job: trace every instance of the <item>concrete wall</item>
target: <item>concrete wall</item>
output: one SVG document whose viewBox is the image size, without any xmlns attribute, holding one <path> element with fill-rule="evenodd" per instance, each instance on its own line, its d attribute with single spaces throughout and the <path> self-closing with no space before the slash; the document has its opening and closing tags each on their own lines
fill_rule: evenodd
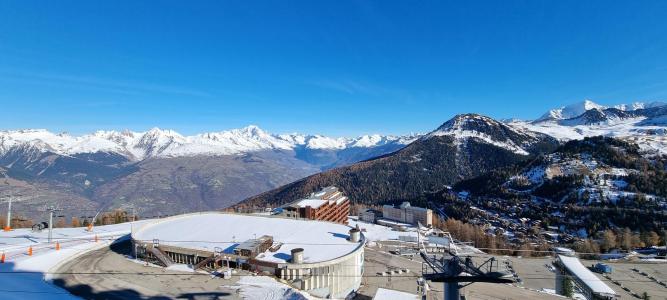
<svg viewBox="0 0 667 300">
<path fill-rule="evenodd" d="M 361 236 L 361 241 L 360 246 L 351 253 L 333 260 L 318 263 L 306 264 L 279 264 L 277 273 L 281 279 L 288 281 L 293 286 L 309 293 L 314 296 L 324 298 L 343 298 L 351 292 L 359 289 L 363 274 L 365 237 Z"/>
</svg>

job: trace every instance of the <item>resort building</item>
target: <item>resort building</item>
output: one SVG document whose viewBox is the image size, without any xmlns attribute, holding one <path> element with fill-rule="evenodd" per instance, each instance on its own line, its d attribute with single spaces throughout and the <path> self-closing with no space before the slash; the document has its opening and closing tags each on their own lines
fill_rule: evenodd
<svg viewBox="0 0 667 300">
<path fill-rule="evenodd" d="M 298 200 L 283 207 L 283 215 L 288 217 L 305 219 L 326 221 L 344 224 L 348 224 L 348 216 L 350 212 L 350 202 L 348 198 L 342 194 L 337 187 L 330 186 L 325 188 L 318 192 L 312 194 L 307 198 Z"/>
<path fill-rule="evenodd" d="M 386 219 L 404 223 L 416 225 L 420 223 L 425 226 L 431 226 L 433 223 L 433 215 L 432 210 L 424 208 L 418 207 L 412 207 L 409 202 L 403 202 L 399 207 L 395 207 L 391 205 L 384 205 L 382 210 L 383 218 Z"/>
</svg>

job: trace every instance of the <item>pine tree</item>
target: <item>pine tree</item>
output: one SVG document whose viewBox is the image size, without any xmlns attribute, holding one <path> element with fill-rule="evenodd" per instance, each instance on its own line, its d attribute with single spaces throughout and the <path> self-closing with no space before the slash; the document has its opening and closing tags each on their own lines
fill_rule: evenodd
<svg viewBox="0 0 667 300">
<path fill-rule="evenodd" d="M 569 277 L 564 277 L 563 280 L 563 296 L 570 298 L 572 298 L 574 294 L 574 287 L 572 281 Z"/>
</svg>

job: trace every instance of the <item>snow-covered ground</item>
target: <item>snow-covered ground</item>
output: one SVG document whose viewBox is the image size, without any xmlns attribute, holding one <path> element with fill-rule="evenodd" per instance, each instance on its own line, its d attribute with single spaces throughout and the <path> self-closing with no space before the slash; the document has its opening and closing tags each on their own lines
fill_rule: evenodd
<svg viewBox="0 0 667 300">
<path fill-rule="evenodd" d="M 194 273 L 195 271 L 191 265 L 183 264 L 175 264 L 170 266 L 165 268 L 165 269 L 173 271 L 190 272 Z"/>
<path fill-rule="evenodd" d="M 572 299 L 579 300 L 586 300 L 586 298 L 583 294 L 579 293 L 573 293 L 573 295 Z M 550 289 L 544 288 L 540 291 L 546 293 L 553 295 L 558 295 L 554 289 Z M 565 298 L 564 296 L 563 298 Z"/>
<path fill-rule="evenodd" d="M 514 121 L 507 124 L 512 127 L 520 129 L 544 133 L 558 139 L 563 141 L 584 139 L 584 137 L 601 136 L 605 136 L 618 138 L 638 144 L 642 150 L 648 153 L 652 153 L 667 154 L 667 126 L 645 125 L 638 125 L 646 118 L 631 118 L 610 124 L 590 125 L 580 125 L 570 126 L 558 124 L 557 122 L 546 122 L 534 123 L 523 121 Z"/>
<path fill-rule="evenodd" d="M 91 233 L 82 228 L 57 228 L 53 230 L 53 243 L 48 243 L 48 230 L 40 232 L 33 232 L 29 229 L 16 229 L 9 232 L 0 232 L 0 252 L 5 253 L 5 263 L 0 264 L 0 279 L 2 283 L 0 290 L 0 299 L 77 299 L 66 291 L 48 283 L 52 271 L 59 265 L 85 252 L 108 245 L 119 238 L 129 234 L 132 226 L 136 226 L 145 221 L 138 221 L 133 224 L 128 223 L 94 227 Z M 28 247 L 32 247 L 33 255 L 27 255 Z M 60 250 L 55 249 L 56 240 L 60 245 Z M 98 242 L 94 242 L 97 235 Z"/>
<path fill-rule="evenodd" d="M 615 204 L 619 199 L 637 199 L 637 193 L 625 191 L 629 183 L 623 178 L 640 171 L 629 169 L 612 167 L 596 160 L 587 153 L 582 153 L 569 157 L 562 157 L 558 152 L 544 156 L 546 163 L 535 166 L 520 174 L 511 177 L 505 185 L 517 192 L 524 192 L 538 187 L 548 179 L 552 179 L 558 176 L 582 175 L 584 185 L 577 191 L 580 198 L 584 193 L 588 194 L 588 204 L 596 202 L 603 202 L 610 201 Z M 655 195 L 647 194 L 643 196 L 647 199 L 659 201 L 662 199 Z"/>
<path fill-rule="evenodd" d="M 229 288 L 236 289 L 243 299 L 261 300 L 301 300 L 316 299 L 305 293 L 277 281 L 271 277 L 265 276 L 242 276 L 235 286 L 223 286 Z"/>
<path fill-rule="evenodd" d="M 129 233 L 132 228 L 136 229 L 148 220 L 141 221 L 137 221 L 132 224 L 128 223 L 100 226 L 94 226 L 92 232 L 87 231 L 85 227 L 69 228 L 54 228 L 52 234 L 53 242 L 58 241 L 63 245 L 81 240 L 93 240 L 97 234 L 98 239 L 105 239 L 111 236 L 123 235 Z M 48 244 L 48 229 L 36 232 L 28 228 L 22 228 L 20 229 L 15 229 L 9 232 L 0 232 L 0 251 L 13 252 L 20 249 L 21 251 L 25 250 L 28 246 L 33 246 L 34 251 L 44 247 L 54 247 Z"/>
<path fill-rule="evenodd" d="M 367 240 L 367 241 L 371 242 L 378 241 L 399 240 L 399 236 L 406 236 L 417 237 L 416 229 L 409 231 L 398 231 L 386 226 L 359 221 L 356 217 L 350 217 L 348 220 L 348 225 L 354 227 L 359 226 Z"/>
<path fill-rule="evenodd" d="M 376 300 L 388 299 L 397 300 L 415 300 L 420 299 L 420 296 L 418 295 L 405 292 L 394 290 L 382 288 L 378 288 L 378 289 L 373 299 Z"/>
</svg>

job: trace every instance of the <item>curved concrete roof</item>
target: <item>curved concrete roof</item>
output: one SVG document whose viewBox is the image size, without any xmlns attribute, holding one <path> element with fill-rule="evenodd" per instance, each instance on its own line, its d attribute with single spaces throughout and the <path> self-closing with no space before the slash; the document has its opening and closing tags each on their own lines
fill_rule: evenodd
<svg viewBox="0 0 667 300">
<path fill-rule="evenodd" d="M 213 252 L 215 247 L 220 247 L 225 253 L 233 253 L 234 248 L 244 241 L 267 235 L 273 236 L 274 244 L 279 243 L 284 244 L 275 252 L 267 251 L 258 255 L 255 259 L 266 261 L 280 263 L 288 262 L 291 256 L 290 251 L 295 248 L 304 248 L 304 258 L 303 263 L 312 263 L 323 262 L 347 255 L 352 252 L 360 246 L 360 242 L 354 243 L 347 240 L 351 227 L 340 224 L 318 221 L 310 221 L 250 215 L 244 215 L 209 212 L 205 213 L 177 216 L 161 220 L 145 225 L 133 234 L 134 239 L 150 242 L 154 239 L 159 239 L 160 244 L 186 248 L 204 250 Z"/>
</svg>

